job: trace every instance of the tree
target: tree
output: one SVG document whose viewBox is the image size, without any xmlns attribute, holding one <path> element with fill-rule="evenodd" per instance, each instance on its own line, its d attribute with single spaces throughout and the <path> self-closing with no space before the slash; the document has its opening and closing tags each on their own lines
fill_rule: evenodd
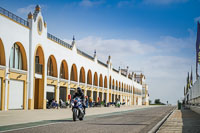
<svg viewBox="0 0 200 133">
<path fill-rule="evenodd" d="M 157 104 L 161 104 L 160 99 L 155 99 L 154 103 Z"/>
</svg>

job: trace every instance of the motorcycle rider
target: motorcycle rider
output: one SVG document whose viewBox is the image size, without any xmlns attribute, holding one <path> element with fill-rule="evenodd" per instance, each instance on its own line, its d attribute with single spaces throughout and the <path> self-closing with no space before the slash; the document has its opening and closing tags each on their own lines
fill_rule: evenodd
<svg viewBox="0 0 200 133">
<path fill-rule="evenodd" d="M 85 100 L 84 95 L 80 87 L 78 87 L 77 90 L 78 91 L 74 94 L 73 99 L 76 97 L 79 97 L 81 99 L 84 110 L 84 115 L 85 113 L 85 106 L 86 108 L 85 104 Z"/>
</svg>

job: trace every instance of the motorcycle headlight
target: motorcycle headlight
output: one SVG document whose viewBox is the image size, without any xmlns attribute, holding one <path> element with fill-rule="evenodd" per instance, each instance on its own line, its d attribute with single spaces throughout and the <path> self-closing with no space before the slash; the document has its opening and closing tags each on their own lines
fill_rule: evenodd
<svg viewBox="0 0 200 133">
<path fill-rule="evenodd" d="M 74 103 L 71 103 L 72 106 L 74 106 Z"/>
</svg>

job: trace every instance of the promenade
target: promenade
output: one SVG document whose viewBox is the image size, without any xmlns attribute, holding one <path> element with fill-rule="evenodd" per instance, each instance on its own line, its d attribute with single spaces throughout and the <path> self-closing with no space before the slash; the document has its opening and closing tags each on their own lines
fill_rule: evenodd
<svg viewBox="0 0 200 133">
<path fill-rule="evenodd" d="M 158 131 L 158 133 L 200 133 L 200 114 L 198 114 L 188 109 L 183 109 L 181 110 L 175 110 L 169 117 L 165 122 L 160 128 Z"/>
</svg>

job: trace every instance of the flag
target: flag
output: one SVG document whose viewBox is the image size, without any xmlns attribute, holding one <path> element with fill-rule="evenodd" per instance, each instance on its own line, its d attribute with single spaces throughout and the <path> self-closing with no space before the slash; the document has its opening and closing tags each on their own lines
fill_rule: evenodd
<svg viewBox="0 0 200 133">
<path fill-rule="evenodd" d="M 186 93 L 185 87 L 184 85 L 184 97 Z"/>
<path fill-rule="evenodd" d="M 197 33 L 196 46 L 196 77 L 198 80 L 199 75 L 198 74 L 198 64 L 200 64 L 200 24 L 198 21 L 197 26 Z"/>
<path fill-rule="evenodd" d="M 190 89 L 190 79 L 189 81 L 190 77 L 189 79 L 189 73 L 188 71 L 187 83 L 187 88 Z"/>
<path fill-rule="evenodd" d="M 193 86 L 193 77 L 192 73 L 192 69 L 191 67 L 191 72 L 190 81 L 190 85 Z"/>
</svg>

